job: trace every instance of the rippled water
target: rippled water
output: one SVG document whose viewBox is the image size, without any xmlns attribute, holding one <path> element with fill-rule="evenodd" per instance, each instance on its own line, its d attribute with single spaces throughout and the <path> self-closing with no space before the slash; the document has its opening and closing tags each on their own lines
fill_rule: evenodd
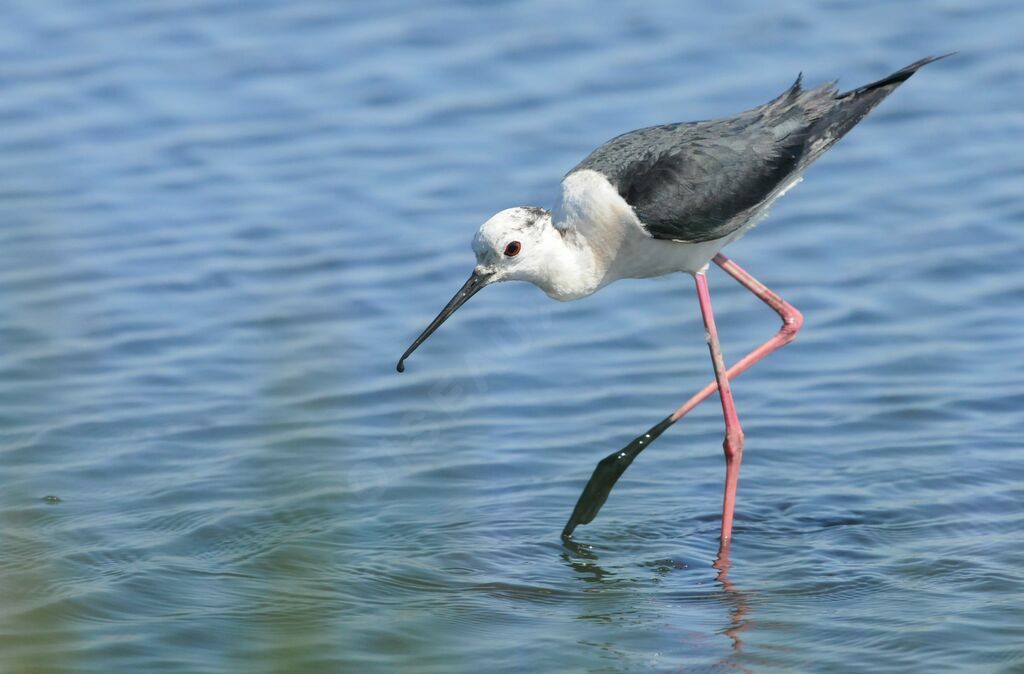
<svg viewBox="0 0 1024 674">
<path fill-rule="evenodd" d="M 714 13 L 694 3 L 280 3 L 7 1 L 0 36 L 0 668 L 12 672 L 423 671 L 1020 671 L 1024 666 L 1024 452 L 1024 271 L 1021 3 L 936 3 L 932 10 L 872 3 L 730 3 Z M 962 52 L 919 73 L 826 157 L 730 255 L 806 313 L 802 336 L 734 384 L 747 441 L 729 574 L 713 568 L 723 472 L 720 414 L 711 402 L 664 435 L 625 475 L 597 520 L 565 548 L 557 536 L 596 461 L 672 410 L 711 375 L 691 284 L 685 277 L 619 283 L 582 302 L 554 304 L 533 287 L 508 284 L 483 292 L 415 355 L 405 376 L 394 373 L 395 359 L 470 271 L 470 233 L 488 215 L 511 204 L 551 204 L 561 175 L 597 144 L 631 127 L 734 113 L 775 96 L 803 69 L 807 82 L 865 83 L 929 53 Z M 710 277 L 727 357 L 737 357 L 776 330 L 774 315 L 718 271 Z"/>
</svg>

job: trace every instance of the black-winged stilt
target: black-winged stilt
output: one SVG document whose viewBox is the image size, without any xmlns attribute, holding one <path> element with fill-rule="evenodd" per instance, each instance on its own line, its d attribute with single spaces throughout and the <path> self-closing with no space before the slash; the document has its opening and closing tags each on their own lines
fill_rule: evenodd
<svg viewBox="0 0 1024 674">
<path fill-rule="evenodd" d="M 596 149 L 564 177 L 561 197 L 551 211 L 534 207 L 515 207 L 500 212 L 483 224 L 472 242 L 478 263 L 468 281 L 404 353 L 396 366 L 400 373 L 408 356 L 468 299 L 488 284 L 511 280 L 530 281 L 556 300 L 584 298 L 617 279 L 654 277 L 679 271 L 693 274 L 716 379 L 671 414 L 622 449 L 598 463 L 561 535 L 568 540 L 577 525 L 592 522 L 615 483 L 636 456 L 665 430 L 717 390 L 724 414 L 726 475 L 720 540 L 724 548 L 731 539 L 736 490 L 744 440 L 730 389 L 730 381 L 766 355 L 793 340 L 803 321 L 801 314 L 719 251 L 751 228 L 766 214 L 770 205 L 799 181 L 804 170 L 918 69 L 945 56 L 923 58 L 881 80 L 844 93 L 837 93 L 834 82 L 803 91 L 800 78 L 778 98 L 753 109 L 725 119 L 650 127 L 622 134 Z M 779 333 L 727 369 L 719 344 L 705 273 L 711 260 L 777 312 L 783 321 Z"/>
</svg>

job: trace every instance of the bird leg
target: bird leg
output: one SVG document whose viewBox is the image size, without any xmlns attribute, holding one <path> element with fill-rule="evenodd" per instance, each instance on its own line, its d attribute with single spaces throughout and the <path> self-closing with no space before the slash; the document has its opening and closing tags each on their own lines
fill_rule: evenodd
<svg viewBox="0 0 1024 674">
<path fill-rule="evenodd" d="M 611 454 L 598 463 L 562 533 L 563 538 L 569 538 L 579 524 L 587 524 L 592 521 L 606 500 L 616 482 L 640 452 L 644 449 L 667 429 L 717 390 L 717 381 L 712 381 L 672 413 L 624 448 Z M 782 325 L 776 335 L 762 344 L 728 369 L 725 375 L 732 380 L 764 357 L 793 340 L 803 323 L 803 316 L 796 308 L 786 302 L 726 256 L 719 254 L 713 259 L 715 263 L 774 310 L 782 320 Z"/>
<path fill-rule="evenodd" d="M 731 538 L 735 500 L 743 447 L 744 437 L 735 407 L 731 387 L 719 341 L 705 272 L 698 272 L 695 276 L 698 299 L 704 324 L 725 423 L 725 437 L 723 442 L 726 464 L 726 480 L 722 514 L 721 542 L 724 546 Z"/>
</svg>

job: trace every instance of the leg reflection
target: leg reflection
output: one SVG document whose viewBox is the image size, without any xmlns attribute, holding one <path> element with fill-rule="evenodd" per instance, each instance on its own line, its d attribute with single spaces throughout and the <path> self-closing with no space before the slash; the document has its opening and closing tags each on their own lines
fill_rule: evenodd
<svg viewBox="0 0 1024 674">
<path fill-rule="evenodd" d="M 721 542 L 718 554 L 712 566 L 717 571 L 716 580 L 720 583 L 728 602 L 732 604 L 730 612 L 730 625 L 723 633 L 732 640 L 733 653 L 738 654 L 742 649 L 742 640 L 740 636 L 751 624 L 747 617 L 749 602 L 747 595 L 736 588 L 734 584 L 729 578 L 729 572 L 731 568 L 731 562 L 729 554 L 730 540 Z"/>
</svg>

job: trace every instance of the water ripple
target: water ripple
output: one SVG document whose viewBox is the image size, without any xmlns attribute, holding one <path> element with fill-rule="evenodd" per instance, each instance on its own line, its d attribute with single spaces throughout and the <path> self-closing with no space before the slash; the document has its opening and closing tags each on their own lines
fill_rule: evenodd
<svg viewBox="0 0 1024 674">
<path fill-rule="evenodd" d="M 0 28 L 0 218 L 0 525 L 0 647 L 4 671 L 587 671 L 738 670 L 1015 671 L 1024 666 L 1020 612 L 1024 483 L 1021 315 L 1024 281 L 1012 264 L 1024 251 L 1019 187 L 1020 6 L 1001 1 L 920 11 L 874 4 L 759 6 L 749 2 L 717 14 L 687 4 L 469 3 L 227 3 L 199 0 L 154 6 L 116 0 L 89 7 L 47 0 L 12 3 Z M 810 83 L 838 76 L 851 87 L 923 55 L 953 49 L 962 51 L 912 80 L 835 149 L 753 234 L 730 249 L 743 264 L 806 313 L 801 338 L 734 383 L 747 437 L 735 540 L 727 564 L 716 560 L 722 472 L 721 422 L 713 400 L 669 431 L 630 468 L 596 520 L 566 545 L 557 536 L 594 464 L 669 412 L 711 378 L 691 284 L 680 278 L 615 284 L 581 303 L 553 304 L 535 289 L 507 283 L 480 294 L 395 374 L 395 358 L 469 273 L 471 231 L 490 213 L 515 203 L 551 204 L 559 177 L 596 144 L 632 127 L 733 113 L 777 95 L 801 69 Z M 775 332 L 778 317 L 719 273 L 710 276 L 726 354 L 735 358 Z"/>
</svg>

